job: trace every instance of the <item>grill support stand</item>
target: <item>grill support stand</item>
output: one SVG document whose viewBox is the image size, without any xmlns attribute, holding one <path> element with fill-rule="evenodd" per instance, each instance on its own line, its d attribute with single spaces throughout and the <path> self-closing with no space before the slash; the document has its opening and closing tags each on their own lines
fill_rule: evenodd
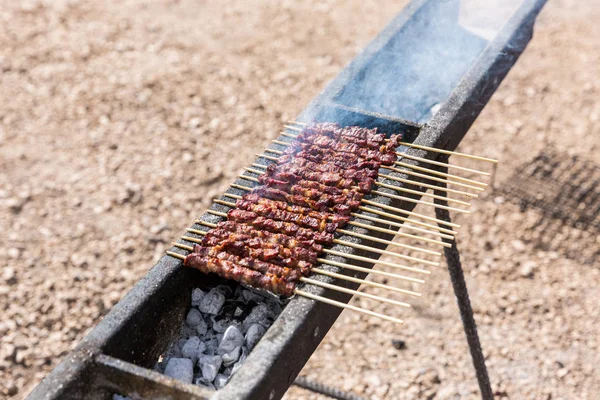
<svg viewBox="0 0 600 400">
<path fill-rule="evenodd" d="M 483 400 L 493 400 L 494 397 L 481 345 L 478 334 L 473 312 L 470 301 L 467 287 L 457 245 L 455 239 L 450 242 L 452 247 L 448 248 L 444 248 L 444 254 L 447 262 L 448 270 L 461 317 L 467 341 L 469 347 L 481 394 Z M 436 217 L 447 222 L 451 222 L 449 211 L 447 210 L 436 208 Z M 446 206 L 448 201 L 444 200 L 435 199 L 435 203 Z M 439 196 L 445 196 L 445 192 L 434 190 L 435 194 Z M 448 167 L 443 167 L 438 170 L 447 173 Z M 445 183 L 440 185 L 443 188 L 447 187 Z M 446 156 L 445 162 L 449 162 Z"/>
</svg>

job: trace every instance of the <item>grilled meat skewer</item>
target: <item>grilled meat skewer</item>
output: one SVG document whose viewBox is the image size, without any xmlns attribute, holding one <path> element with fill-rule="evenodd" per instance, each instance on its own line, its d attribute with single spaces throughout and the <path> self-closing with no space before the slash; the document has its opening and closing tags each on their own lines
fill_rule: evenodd
<svg viewBox="0 0 600 400">
<path fill-rule="evenodd" d="M 333 243 L 333 234 L 328 232 L 316 232 L 310 229 L 300 227 L 294 223 L 274 220 L 259 216 L 254 213 L 242 210 L 233 209 L 228 212 L 228 218 L 233 221 L 250 225 L 258 229 L 263 229 L 270 232 L 294 236 L 301 240 L 313 240 L 319 244 L 329 244 Z"/>
<path fill-rule="evenodd" d="M 230 253 L 245 257 L 250 256 L 250 252 L 254 256 L 264 261 L 270 262 L 288 267 L 305 267 L 315 263 L 318 255 L 317 252 L 301 247 L 291 248 L 287 248 L 280 244 L 269 242 L 257 237 L 253 237 L 249 235 L 221 230 L 215 230 L 207 234 L 202 241 L 203 246 L 220 248 Z"/>
<path fill-rule="evenodd" d="M 258 271 L 250 269 L 230 261 L 212 257 L 205 256 L 199 253 L 191 253 L 184 259 L 184 265 L 195 268 L 205 273 L 215 273 L 226 279 L 231 279 L 247 285 L 267 290 L 279 295 L 290 296 L 294 293 L 295 284 L 275 275 L 262 273 Z"/>
<path fill-rule="evenodd" d="M 314 252 L 318 254 L 322 251 L 322 245 L 315 242 L 315 240 L 307 239 L 303 239 L 281 233 L 275 233 L 268 231 L 255 229 L 253 226 L 229 220 L 220 222 L 215 229 L 210 231 L 209 234 L 217 230 L 223 230 L 232 233 L 244 234 L 262 239 L 271 243 L 278 244 L 290 249 L 301 248 Z"/>
</svg>

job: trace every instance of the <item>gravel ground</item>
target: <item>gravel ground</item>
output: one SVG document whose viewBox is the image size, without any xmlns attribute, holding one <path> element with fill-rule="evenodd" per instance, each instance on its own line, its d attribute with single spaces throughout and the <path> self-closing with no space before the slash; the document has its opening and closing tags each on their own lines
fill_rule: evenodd
<svg viewBox="0 0 600 400">
<path fill-rule="evenodd" d="M 154 263 L 184 226 L 188 225 L 278 131 L 401 9 L 404 2 L 348 1 L 261 1 L 231 2 L 176 0 L 156 2 L 133 0 L 97 3 L 65 0 L 16 2 L 0 0 L 0 227 L 5 234 L 0 253 L 0 396 L 22 399 Z M 600 389 L 598 341 L 600 271 L 592 261 L 585 266 L 574 257 L 565 257 L 565 250 L 598 246 L 598 238 L 568 228 L 555 246 L 536 246 L 538 211 L 522 212 L 496 189 L 474 203 L 475 214 L 455 220 L 464 225 L 458 240 L 496 396 L 517 399 L 593 399 Z M 521 164 L 550 143 L 599 163 L 600 71 L 600 9 L 595 2 L 553 1 L 541 15 L 533 44 L 505 81 L 463 143 L 462 150 L 501 159 L 497 187 Z M 424 288 L 424 297 L 412 311 L 401 313 L 408 323 L 402 328 L 345 312 L 301 374 L 357 393 L 378 399 L 433 399 L 476 398 L 476 385 L 448 277 L 441 267 Z M 292 387 L 285 399 L 316 399 L 320 397 Z M 391 339 L 405 340 L 406 350 L 395 350 Z M 379 309 L 399 316 L 399 310 Z"/>
</svg>

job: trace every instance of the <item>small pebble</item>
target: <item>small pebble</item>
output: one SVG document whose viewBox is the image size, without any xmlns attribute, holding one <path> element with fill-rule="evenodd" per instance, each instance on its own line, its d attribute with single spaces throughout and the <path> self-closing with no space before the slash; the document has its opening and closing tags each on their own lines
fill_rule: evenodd
<svg viewBox="0 0 600 400">
<path fill-rule="evenodd" d="M 398 350 L 402 350 L 406 349 L 406 345 L 405 341 L 397 339 L 393 339 L 392 342 L 393 347 Z"/>
</svg>

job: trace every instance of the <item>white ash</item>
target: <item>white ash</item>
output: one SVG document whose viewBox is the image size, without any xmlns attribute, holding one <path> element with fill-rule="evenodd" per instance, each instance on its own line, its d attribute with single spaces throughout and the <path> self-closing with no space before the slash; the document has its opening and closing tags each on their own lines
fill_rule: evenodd
<svg viewBox="0 0 600 400">
<path fill-rule="evenodd" d="M 174 340 L 159 360 L 155 370 L 180 380 L 211 389 L 221 389 L 241 367 L 250 352 L 256 345 L 282 309 L 281 301 L 271 296 L 237 286 L 234 291 L 231 286 L 221 285 L 207 291 L 197 288 L 192 291 L 190 309 L 187 313 L 178 338 Z"/>
</svg>

